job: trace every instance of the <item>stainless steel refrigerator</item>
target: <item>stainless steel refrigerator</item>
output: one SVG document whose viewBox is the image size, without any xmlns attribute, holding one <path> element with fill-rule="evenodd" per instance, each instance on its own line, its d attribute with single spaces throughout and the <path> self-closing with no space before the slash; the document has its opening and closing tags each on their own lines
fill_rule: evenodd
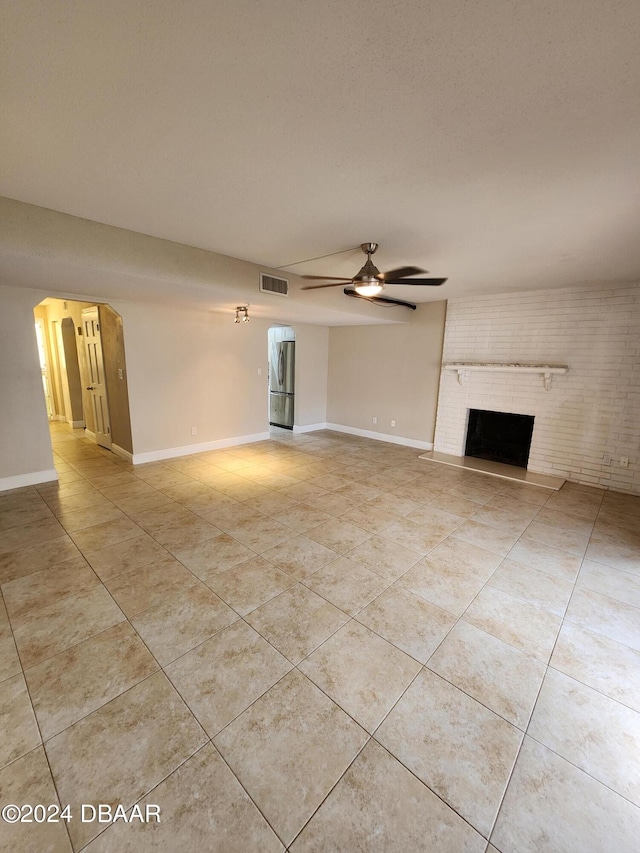
<svg viewBox="0 0 640 853">
<path fill-rule="evenodd" d="M 271 343 L 269 374 L 270 404 L 270 424 L 276 426 L 292 429 L 294 420 L 294 393 L 295 371 L 295 342 L 289 341 Z"/>
</svg>

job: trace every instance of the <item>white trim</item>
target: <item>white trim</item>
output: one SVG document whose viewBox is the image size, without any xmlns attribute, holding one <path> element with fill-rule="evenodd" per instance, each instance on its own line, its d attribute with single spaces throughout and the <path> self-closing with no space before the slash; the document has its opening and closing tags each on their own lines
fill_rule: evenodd
<svg viewBox="0 0 640 853">
<path fill-rule="evenodd" d="M 133 454 L 132 461 L 134 465 L 191 455 L 228 447 L 268 440 L 271 438 L 269 431 L 257 434 L 235 437 L 179 447 L 168 448 L 160 450 Z"/>
<path fill-rule="evenodd" d="M 130 462 L 133 462 L 133 454 L 127 450 L 113 443 L 112 442 L 111 450 L 117 455 L 121 457 Z"/>
<path fill-rule="evenodd" d="M 82 420 L 72 421 L 67 421 L 68 425 L 72 428 L 74 429 L 85 428 L 85 423 L 84 419 L 80 419 Z"/>
<path fill-rule="evenodd" d="M 85 435 L 92 439 L 94 441 L 96 440 L 96 436 L 94 432 L 90 431 L 89 429 L 85 427 Z"/>
<path fill-rule="evenodd" d="M 433 442 L 427 442 L 401 436 L 384 434 L 368 430 L 364 430 L 353 427 L 331 423 L 327 423 L 324 428 L 331 430 L 359 436 L 390 443 L 426 450 L 433 450 Z"/>
<path fill-rule="evenodd" d="M 55 414 L 51 416 L 51 420 L 56 421 L 63 422 L 67 422 L 66 419 L 66 415 Z"/>
<path fill-rule="evenodd" d="M 17 475 L 0 479 L 0 492 L 50 482 L 54 482 L 58 481 L 58 472 L 54 469 L 40 471 L 26 474 Z"/>
<path fill-rule="evenodd" d="M 321 430 L 328 428 L 326 422 L 322 422 L 324 423 L 319 423 L 301 426 L 295 425 L 293 427 L 293 433 L 299 434 Z"/>
</svg>

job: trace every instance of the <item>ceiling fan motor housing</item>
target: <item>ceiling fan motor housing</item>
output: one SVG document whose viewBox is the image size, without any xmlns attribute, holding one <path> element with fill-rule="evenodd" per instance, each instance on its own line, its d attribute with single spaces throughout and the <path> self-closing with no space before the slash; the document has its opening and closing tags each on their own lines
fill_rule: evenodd
<svg viewBox="0 0 640 853">
<path fill-rule="evenodd" d="M 371 255 L 378 249 L 378 243 L 361 243 L 361 250 L 367 255 L 367 259 L 364 265 L 352 280 L 354 286 L 357 293 L 362 296 L 370 297 L 378 295 L 384 288 L 384 284 L 380 272 L 371 260 Z"/>
<path fill-rule="evenodd" d="M 352 280 L 355 282 L 364 280 L 367 281 L 375 279 L 380 275 L 379 271 L 372 261 L 370 257 L 368 257 L 366 262 L 360 270 Z"/>
</svg>

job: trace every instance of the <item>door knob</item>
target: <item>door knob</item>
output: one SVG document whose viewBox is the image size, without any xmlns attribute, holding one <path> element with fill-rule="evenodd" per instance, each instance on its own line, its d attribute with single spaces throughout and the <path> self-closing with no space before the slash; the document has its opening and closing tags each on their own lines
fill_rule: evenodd
<svg viewBox="0 0 640 853">
<path fill-rule="evenodd" d="M 94 390 L 94 386 L 87 386 L 86 390 Z"/>
</svg>

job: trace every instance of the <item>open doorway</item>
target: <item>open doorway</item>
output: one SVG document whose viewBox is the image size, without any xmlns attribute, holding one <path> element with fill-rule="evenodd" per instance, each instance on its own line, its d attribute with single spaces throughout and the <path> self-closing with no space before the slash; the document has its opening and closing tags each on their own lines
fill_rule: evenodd
<svg viewBox="0 0 640 853">
<path fill-rule="evenodd" d="M 292 327 L 286 326 L 273 326 L 268 331 L 269 409 L 269 423 L 271 428 L 281 428 L 293 430 L 295 413 L 295 333 Z"/>
<path fill-rule="evenodd" d="M 52 420 L 54 415 L 50 372 L 51 368 L 46 339 L 46 332 L 44 322 L 41 318 L 36 317 L 35 322 L 36 339 L 45 400 L 46 409 L 49 420 Z"/>
<path fill-rule="evenodd" d="M 34 309 L 38 342 L 42 341 L 48 386 L 43 383 L 46 398 L 49 388 L 49 420 L 66 422 L 72 429 L 82 430 L 85 436 L 99 445 L 130 460 L 133 452 L 131 431 L 122 317 L 108 305 L 53 298 L 47 298 Z"/>
</svg>

